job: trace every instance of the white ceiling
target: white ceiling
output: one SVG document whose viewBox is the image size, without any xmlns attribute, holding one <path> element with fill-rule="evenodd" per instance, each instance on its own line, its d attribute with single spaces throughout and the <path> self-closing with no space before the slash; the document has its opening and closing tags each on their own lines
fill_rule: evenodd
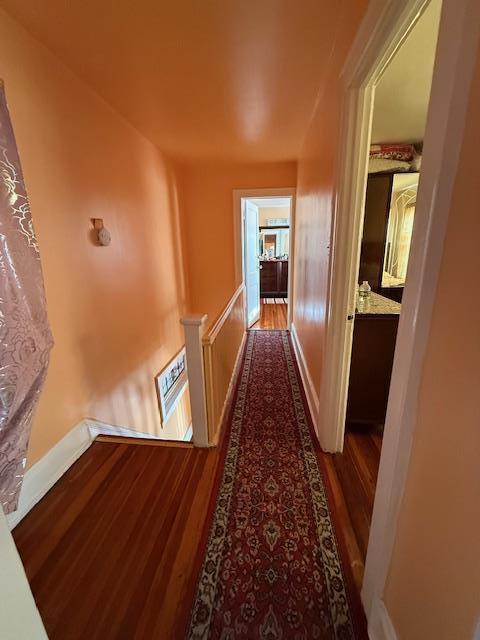
<svg viewBox="0 0 480 640">
<path fill-rule="evenodd" d="M 441 0 L 432 0 L 402 46 L 396 54 L 385 71 L 376 88 L 372 129 L 372 142 L 415 142 L 423 140 L 427 114 L 441 6 Z"/>
<path fill-rule="evenodd" d="M 260 197 L 258 198 L 249 198 L 249 200 L 259 208 L 272 208 L 276 207 L 281 208 L 290 207 L 291 197 Z"/>
</svg>

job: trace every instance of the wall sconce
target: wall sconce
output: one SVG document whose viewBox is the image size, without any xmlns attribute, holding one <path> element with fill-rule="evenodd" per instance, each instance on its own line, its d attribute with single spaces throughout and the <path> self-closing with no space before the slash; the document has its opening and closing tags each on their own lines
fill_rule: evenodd
<svg viewBox="0 0 480 640">
<path fill-rule="evenodd" d="M 97 232 L 97 240 L 100 246 L 106 246 L 110 245 L 111 241 L 111 236 L 109 231 L 105 228 L 103 223 L 103 219 L 92 219 L 92 221 L 94 228 Z"/>
</svg>

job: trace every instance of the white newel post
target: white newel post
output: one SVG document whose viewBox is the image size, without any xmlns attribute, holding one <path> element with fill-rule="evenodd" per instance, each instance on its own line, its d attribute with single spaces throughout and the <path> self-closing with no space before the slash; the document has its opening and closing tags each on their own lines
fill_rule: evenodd
<svg viewBox="0 0 480 640">
<path fill-rule="evenodd" d="M 200 447 L 205 447 L 209 446 L 206 400 L 204 366 L 202 340 L 207 315 L 190 315 L 182 318 L 181 323 L 184 327 L 188 377 L 192 419 L 192 432 L 194 445 Z"/>
</svg>

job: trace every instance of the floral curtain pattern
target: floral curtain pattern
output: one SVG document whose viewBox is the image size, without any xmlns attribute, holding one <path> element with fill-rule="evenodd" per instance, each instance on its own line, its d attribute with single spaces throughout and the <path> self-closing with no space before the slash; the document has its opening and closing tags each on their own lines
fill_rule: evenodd
<svg viewBox="0 0 480 640">
<path fill-rule="evenodd" d="M 20 162 L 6 102 L 3 84 L 0 79 L 0 503 L 5 513 L 16 510 L 24 473 L 32 418 L 46 375 L 50 352 L 53 342 L 47 317 L 45 296 L 39 251 L 32 220 Z"/>
</svg>

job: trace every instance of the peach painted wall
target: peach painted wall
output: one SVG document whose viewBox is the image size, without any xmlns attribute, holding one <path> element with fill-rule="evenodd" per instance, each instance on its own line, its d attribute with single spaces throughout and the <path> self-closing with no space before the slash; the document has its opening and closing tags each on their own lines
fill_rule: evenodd
<svg viewBox="0 0 480 640">
<path fill-rule="evenodd" d="M 4 80 L 42 257 L 49 317 L 55 341 L 46 385 L 35 417 L 28 462 L 35 462 L 79 421 L 88 416 L 117 425 L 166 436 L 176 435 L 183 429 L 177 420 L 189 420 L 186 403 L 164 431 L 160 427 L 153 377 L 184 343 L 178 319 L 186 304 L 180 237 L 176 181 L 172 165 L 149 143 L 5 13 L 0 10 L 0 75 Z M 97 247 L 92 241 L 92 217 L 102 217 L 113 235 L 111 247 Z"/>
<path fill-rule="evenodd" d="M 324 79 L 318 95 L 316 107 L 302 149 L 298 165 L 298 174 L 295 231 L 295 256 L 293 321 L 316 394 L 320 391 L 325 332 L 327 291 L 330 254 L 330 243 L 333 211 L 332 202 L 334 187 L 334 171 L 336 159 L 341 103 L 340 82 L 339 75 L 358 26 L 367 5 L 366 1 L 344 3 L 338 23 L 332 26 L 337 32 L 328 67 L 328 72 Z"/>
<path fill-rule="evenodd" d="M 431 329 L 424 363 L 410 465 L 385 597 L 386 604 L 400 640 L 423 640 L 427 638 L 438 640 L 471 640 L 480 614 L 480 472 L 480 399 L 480 301 L 477 283 L 480 276 L 478 256 L 480 184 L 478 177 L 478 142 L 480 138 L 480 56 L 479 52 L 464 134 L 462 148 L 450 210 L 440 274 L 433 311 Z"/>
<path fill-rule="evenodd" d="M 257 164 L 205 163 L 185 164 L 181 169 L 182 211 L 185 233 L 185 249 L 188 260 L 188 277 L 189 295 L 192 312 L 208 314 L 207 325 L 211 325 L 221 313 L 236 290 L 235 269 L 233 210 L 233 189 L 245 189 L 295 187 L 296 182 L 296 162 Z"/>
</svg>

